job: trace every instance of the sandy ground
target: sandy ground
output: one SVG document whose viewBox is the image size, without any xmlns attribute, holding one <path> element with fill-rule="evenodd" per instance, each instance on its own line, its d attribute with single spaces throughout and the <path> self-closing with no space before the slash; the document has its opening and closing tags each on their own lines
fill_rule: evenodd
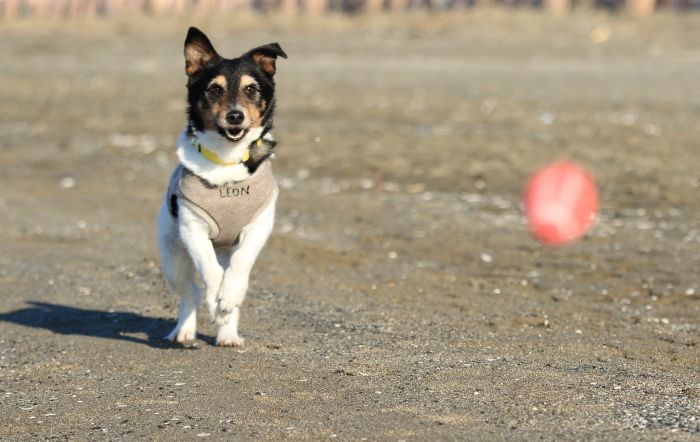
<svg viewBox="0 0 700 442">
<path fill-rule="evenodd" d="M 662 15 L 644 20 L 588 12 L 557 18 L 530 12 L 479 11 L 457 16 L 421 15 L 289 20 L 278 17 L 110 20 L 86 23 L 0 23 L 0 440 L 288 440 L 407 441 L 496 440 L 700 440 L 700 15 Z M 277 157 L 274 166 L 281 189 L 276 228 L 255 268 L 240 322 L 246 349 L 214 347 L 215 325 L 202 313 L 199 340 L 179 346 L 160 339 L 173 328 L 179 302 L 163 282 L 155 238 L 155 218 L 174 160 L 174 141 L 184 125 L 184 36 L 191 23 L 208 32 L 219 52 L 232 57 L 260 44 L 278 41 L 290 57 L 278 63 Z M 547 161 L 571 157 L 590 169 L 598 181 L 602 202 L 601 218 L 587 238 L 563 250 L 544 247 L 532 240 L 521 217 L 520 194 L 525 177 Z"/>
</svg>

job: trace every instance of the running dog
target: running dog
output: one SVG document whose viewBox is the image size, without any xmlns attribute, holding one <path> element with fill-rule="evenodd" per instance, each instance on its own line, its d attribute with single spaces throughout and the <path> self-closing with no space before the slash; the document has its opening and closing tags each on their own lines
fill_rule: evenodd
<svg viewBox="0 0 700 442">
<path fill-rule="evenodd" d="M 202 290 L 195 279 L 197 272 L 203 285 L 205 305 L 219 326 L 216 342 L 218 346 L 244 346 L 244 340 L 238 334 L 240 307 L 245 297 L 253 264 L 268 238 L 273 226 L 278 188 L 273 176 L 270 162 L 276 144 L 271 134 L 275 104 L 275 88 L 276 57 L 288 57 L 276 42 L 255 48 L 234 59 L 226 59 L 218 55 L 206 35 L 192 26 L 188 32 L 184 48 L 188 95 L 188 125 L 178 139 L 177 152 L 179 163 L 172 175 L 158 218 L 158 241 L 164 274 L 172 290 L 181 297 L 179 320 L 175 328 L 165 339 L 178 342 L 195 339 L 196 335 L 196 318 Z"/>
</svg>

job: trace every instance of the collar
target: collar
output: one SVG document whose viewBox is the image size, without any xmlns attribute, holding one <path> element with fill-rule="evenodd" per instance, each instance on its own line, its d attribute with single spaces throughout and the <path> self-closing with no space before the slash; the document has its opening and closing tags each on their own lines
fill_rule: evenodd
<svg viewBox="0 0 700 442">
<path fill-rule="evenodd" d="M 227 166 L 231 166 L 246 162 L 250 157 L 250 150 L 248 147 L 244 152 L 243 157 L 240 162 L 225 162 L 220 159 L 214 152 L 204 147 L 198 143 L 196 146 L 197 150 L 207 159 L 217 164 Z M 262 137 L 255 142 L 256 146 L 260 146 L 262 143 Z"/>
</svg>

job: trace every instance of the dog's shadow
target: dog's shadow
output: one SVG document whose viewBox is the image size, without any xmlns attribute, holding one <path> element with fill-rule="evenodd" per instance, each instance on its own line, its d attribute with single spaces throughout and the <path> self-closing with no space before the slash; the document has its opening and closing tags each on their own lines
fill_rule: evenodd
<svg viewBox="0 0 700 442">
<path fill-rule="evenodd" d="M 154 348 L 182 348 L 195 349 L 196 347 L 173 343 L 162 338 L 176 325 L 174 321 L 158 318 L 154 318 L 126 312 L 109 312 L 85 309 L 40 302 L 28 302 L 29 307 L 6 313 L 0 313 L 0 322 L 8 322 L 29 327 L 46 329 L 58 334 L 67 335 L 79 335 L 120 340 L 148 345 Z M 204 336 L 197 336 L 208 343 L 214 339 Z M 138 337 L 145 334 L 146 338 Z"/>
</svg>

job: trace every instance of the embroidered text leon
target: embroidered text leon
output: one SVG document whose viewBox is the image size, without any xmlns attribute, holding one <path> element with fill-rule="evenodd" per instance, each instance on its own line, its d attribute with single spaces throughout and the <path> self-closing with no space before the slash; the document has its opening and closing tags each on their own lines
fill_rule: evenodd
<svg viewBox="0 0 700 442">
<path fill-rule="evenodd" d="M 249 195 L 250 186 L 239 188 L 233 188 L 225 187 L 227 188 L 219 187 L 220 198 L 235 197 L 244 195 Z"/>
</svg>

